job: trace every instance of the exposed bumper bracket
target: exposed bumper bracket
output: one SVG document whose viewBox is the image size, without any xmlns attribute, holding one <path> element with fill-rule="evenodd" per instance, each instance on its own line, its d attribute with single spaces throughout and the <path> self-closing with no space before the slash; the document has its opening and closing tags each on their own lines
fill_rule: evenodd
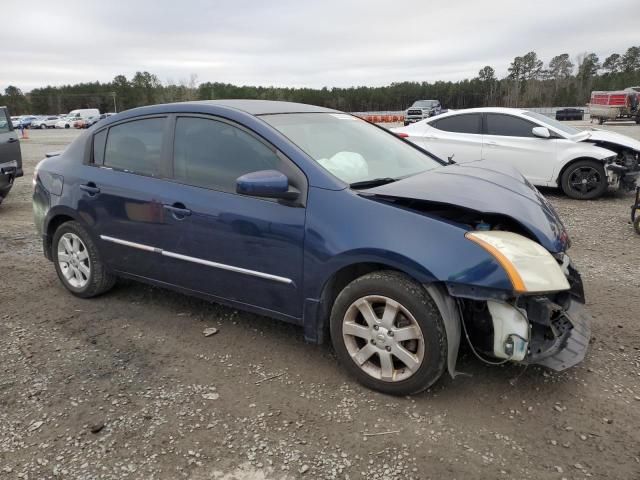
<svg viewBox="0 0 640 480">
<path fill-rule="evenodd" d="M 550 349 L 553 353 L 549 355 L 549 349 L 542 358 L 528 358 L 522 363 L 527 363 L 541 365 L 557 371 L 561 371 L 569 368 L 581 362 L 584 358 L 588 349 L 590 338 L 590 331 L 591 317 L 586 311 L 583 304 L 572 300 L 569 307 L 565 312 L 565 315 L 572 325 L 572 328 L 563 336 L 557 339 L 556 345 Z"/>
</svg>

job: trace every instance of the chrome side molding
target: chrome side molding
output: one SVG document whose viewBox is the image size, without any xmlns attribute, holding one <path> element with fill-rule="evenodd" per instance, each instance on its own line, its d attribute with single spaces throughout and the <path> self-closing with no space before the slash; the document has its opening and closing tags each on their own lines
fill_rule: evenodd
<svg viewBox="0 0 640 480">
<path fill-rule="evenodd" d="M 234 272 L 257 277 L 286 284 L 291 284 L 294 282 L 291 279 L 275 275 L 234 266 L 211 261 L 199 258 L 168 251 L 155 247 L 104 235 L 99 235 L 102 240 L 141 250 L 160 254 L 169 257 L 202 265 L 210 267 Z"/>
</svg>

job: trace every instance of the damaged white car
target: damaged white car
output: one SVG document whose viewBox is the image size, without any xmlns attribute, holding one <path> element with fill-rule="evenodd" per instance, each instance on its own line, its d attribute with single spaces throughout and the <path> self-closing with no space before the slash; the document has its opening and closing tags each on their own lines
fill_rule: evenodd
<svg viewBox="0 0 640 480">
<path fill-rule="evenodd" d="M 634 190 L 639 173 L 640 142 L 629 137 L 605 130 L 579 130 L 541 114 L 521 109 L 503 108 L 475 108 L 446 113 L 408 126 L 391 129 L 397 134 L 439 156 L 460 163 L 484 159 L 507 163 L 516 167 L 528 181 L 537 186 L 561 188 L 568 196 L 578 199 L 591 199 L 599 197 L 609 188 L 629 191 Z"/>
</svg>

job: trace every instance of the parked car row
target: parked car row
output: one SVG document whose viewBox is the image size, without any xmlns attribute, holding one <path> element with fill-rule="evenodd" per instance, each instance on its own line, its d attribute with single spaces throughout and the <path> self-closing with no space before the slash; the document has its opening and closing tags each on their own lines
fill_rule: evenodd
<svg viewBox="0 0 640 480">
<path fill-rule="evenodd" d="M 105 118 L 115 113 L 106 113 L 100 114 L 99 109 L 79 109 L 72 111 L 65 115 L 36 116 L 28 115 L 11 117 L 11 122 L 16 129 L 23 128 L 35 128 L 39 129 L 58 128 L 88 128 Z"/>
</svg>

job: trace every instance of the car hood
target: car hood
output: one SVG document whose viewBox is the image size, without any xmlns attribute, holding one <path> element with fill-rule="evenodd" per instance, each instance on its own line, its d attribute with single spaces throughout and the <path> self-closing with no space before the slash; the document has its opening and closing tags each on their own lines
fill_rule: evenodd
<svg viewBox="0 0 640 480">
<path fill-rule="evenodd" d="M 640 141 L 636 140 L 625 135 L 609 131 L 596 129 L 596 130 L 587 131 L 583 138 L 579 138 L 578 141 L 599 142 L 607 142 L 623 146 L 640 152 Z"/>
<path fill-rule="evenodd" d="M 468 163 L 447 165 L 381 186 L 365 190 L 366 194 L 387 197 L 419 200 L 461 207 L 485 214 L 495 214 L 507 216 L 524 227 L 550 252 L 561 252 L 567 249 L 569 240 L 565 228 L 555 210 L 539 191 L 534 187 L 513 167 L 492 161 L 483 160 Z"/>
</svg>

